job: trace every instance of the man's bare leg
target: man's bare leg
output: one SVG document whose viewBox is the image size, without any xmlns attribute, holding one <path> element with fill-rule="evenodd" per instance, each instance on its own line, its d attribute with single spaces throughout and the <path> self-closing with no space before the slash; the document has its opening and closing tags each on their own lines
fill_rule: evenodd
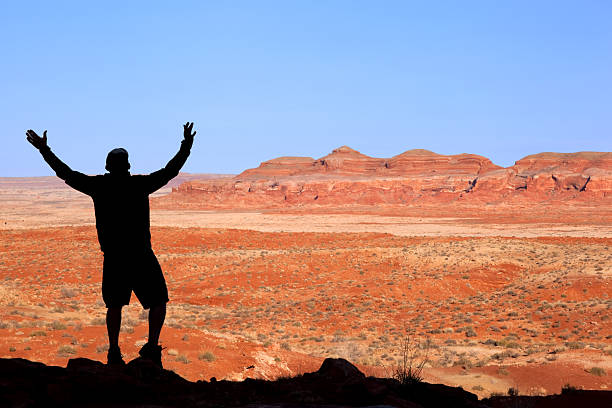
<svg viewBox="0 0 612 408">
<path fill-rule="evenodd" d="M 107 310 L 106 320 L 109 342 L 109 348 L 107 358 L 107 364 L 112 365 L 124 365 L 125 363 L 122 358 L 118 342 L 121 323 L 121 318 L 122 306 L 118 307 L 109 307 Z"/>
<path fill-rule="evenodd" d="M 149 336 L 148 340 L 149 344 L 154 346 L 158 345 L 160 335 L 163 324 L 165 319 L 166 313 L 166 304 L 151 306 L 149 314 Z"/>
<path fill-rule="evenodd" d="M 110 348 L 118 348 L 118 342 L 121 323 L 121 318 L 122 306 L 118 307 L 110 307 L 107 309 L 106 322 L 108 334 Z"/>
</svg>

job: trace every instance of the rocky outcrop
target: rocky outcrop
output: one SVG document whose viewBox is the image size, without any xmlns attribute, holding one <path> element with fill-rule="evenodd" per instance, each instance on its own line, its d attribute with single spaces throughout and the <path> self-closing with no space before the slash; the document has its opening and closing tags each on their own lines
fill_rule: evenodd
<svg viewBox="0 0 612 408">
<path fill-rule="evenodd" d="M 574 390 L 558 395 L 539 397 L 493 397 L 479 402 L 477 396 L 458 387 L 420 382 L 403 384 L 394 379 L 367 377 L 345 359 L 326 359 L 318 371 L 275 381 L 248 379 L 242 382 L 222 381 L 207 381 L 189 382 L 171 371 L 160 369 L 151 362 L 138 358 L 121 367 L 109 367 L 100 362 L 82 358 L 69 360 L 66 368 L 50 366 L 22 359 L 0 359 L 0 407 L 43 407 L 51 406 L 74 407 L 103 407 L 107 406 L 136 407 L 148 406 L 163 407 L 282 407 L 286 408 L 315 407 L 385 406 L 411 408 L 441 407 L 476 408 L 518 406 L 543 407 L 608 406 L 612 397 L 612 392 Z"/>
<path fill-rule="evenodd" d="M 516 162 L 514 166 L 504 169 L 489 172 L 480 177 L 478 189 L 485 192 L 509 193 L 520 190 L 527 191 L 537 194 L 546 199 L 556 196 L 563 197 L 577 197 L 574 193 L 588 193 L 583 195 L 590 199 L 608 197 L 612 194 L 612 153 L 584 152 L 577 153 L 545 153 L 528 156 Z"/>
<path fill-rule="evenodd" d="M 69 406 L 174 407 L 237 407 L 241 406 L 258 407 L 315 407 L 386 406 L 411 408 L 449 406 L 458 407 L 486 407 L 472 394 L 459 388 L 422 383 L 407 387 L 392 379 L 367 377 L 345 359 L 326 359 L 318 371 L 300 376 L 272 381 L 248 379 L 242 382 L 220 381 L 207 381 L 189 382 L 171 371 L 159 369 L 154 364 L 141 359 L 133 360 L 124 367 L 111 368 L 99 362 L 81 358 L 70 360 L 66 368 L 51 367 L 21 359 L 0 359 L 0 406 L 7 407 Z"/>
<path fill-rule="evenodd" d="M 377 206 L 398 207 L 416 205 L 479 204 L 485 202 L 489 204 L 510 204 L 523 203 L 528 206 L 552 202 L 609 203 L 612 198 L 612 153 L 585 152 L 573 153 L 545 153 L 528 156 L 516 162 L 514 166 L 503 168 L 494 164 L 487 158 L 473 154 L 441 155 L 425 150 L 411 150 L 387 159 L 370 157 L 343 145 L 328 155 L 316 160 L 309 157 L 282 157 L 264 162 L 257 168 L 247 170 L 232 178 L 189 181 L 174 189 L 172 194 L 154 200 L 154 206 L 167 208 L 222 209 L 345 208 L 353 206 Z"/>
</svg>

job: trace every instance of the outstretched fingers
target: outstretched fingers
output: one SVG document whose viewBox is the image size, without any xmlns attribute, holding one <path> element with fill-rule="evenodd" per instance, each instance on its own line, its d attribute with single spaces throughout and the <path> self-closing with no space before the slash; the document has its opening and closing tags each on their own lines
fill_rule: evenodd
<svg viewBox="0 0 612 408">
<path fill-rule="evenodd" d="M 31 129 L 30 129 L 26 131 L 27 140 L 31 143 L 33 143 L 39 138 L 37 134 Z"/>
<path fill-rule="evenodd" d="M 186 122 L 186 124 L 184 126 L 184 137 L 192 139 L 195 136 L 196 132 L 193 132 L 192 134 L 194 123 L 192 122 Z"/>
<path fill-rule="evenodd" d="M 43 133 L 43 137 L 38 136 L 36 132 L 31 129 L 30 129 L 26 131 L 26 137 L 29 143 L 30 143 L 35 147 L 39 149 L 42 147 L 47 145 L 47 133 L 46 129 Z"/>
</svg>

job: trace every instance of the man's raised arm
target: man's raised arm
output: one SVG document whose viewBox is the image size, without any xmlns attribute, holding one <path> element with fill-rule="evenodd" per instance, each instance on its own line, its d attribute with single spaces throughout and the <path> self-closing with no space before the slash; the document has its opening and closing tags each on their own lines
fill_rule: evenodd
<svg viewBox="0 0 612 408">
<path fill-rule="evenodd" d="M 188 158 L 193 143 L 194 137 L 196 133 L 193 129 L 193 122 L 187 122 L 184 126 L 184 137 L 179 150 L 175 156 L 170 160 L 164 168 L 152 173 L 148 177 L 149 181 L 147 187 L 148 193 L 152 193 L 167 184 L 172 178 L 176 177 Z"/>
<path fill-rule="evenodd" d="M 88 181 L 89 177 L 79 172 L 73 170 L 63 162 L 52 152 L 47 143 L 47 131 L 45 130 L 42 137 L 39 136 L 31 129 L 26 132 L 27 139 L 33 146 L 39 150 L 44 159 L 55 172 L 57 176 L 66 182 L 71 187 L 86 194 L 89 194 L 90 186 Z"/>
</svg>

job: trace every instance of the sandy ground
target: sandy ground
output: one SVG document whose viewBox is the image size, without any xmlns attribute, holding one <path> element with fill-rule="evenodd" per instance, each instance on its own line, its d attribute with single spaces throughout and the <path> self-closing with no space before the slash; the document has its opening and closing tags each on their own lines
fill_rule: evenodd
<svg viewBox="0 0 612 408">
<path fill-rule="evenodd" d="M 612 224 L 590 225 L 563 223 L 496 224 L 470 218 L 428 218 L 346 214 L 274 214 L 259 212 L 233 212 L 151 210 L 151 224 L 155 226 L 192 227 L 230 229 L 245 229 L 267 232 L 369 232 L 386 233 L 402 236 L 421 236 L 526 237 L 548 236 L 555 237 L 612 237 Z M 92 202 L 90 198 L 72 190 L 51 177 L 47 182 L 29 185 L 9 183 L 0 178 L 0 229 L 12 229 L 86 225 L 95 224 Z M 157 192 L 154 196 L 168 194 L 172 189 L 167 187 Z"/>
</svg>

